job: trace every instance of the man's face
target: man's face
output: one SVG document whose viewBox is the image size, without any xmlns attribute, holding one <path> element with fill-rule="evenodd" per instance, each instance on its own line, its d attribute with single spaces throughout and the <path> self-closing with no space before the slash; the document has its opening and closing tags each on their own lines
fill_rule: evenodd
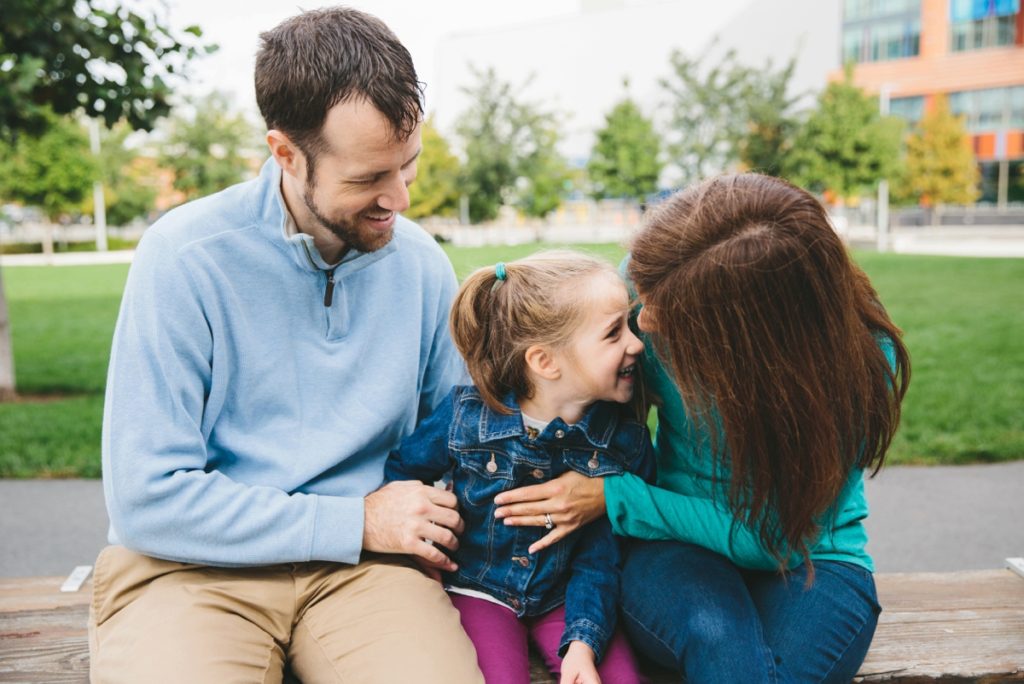
<svg viewBox="0 0 1024 684">
<path fill-rule="evenodd" d="M 312 174 L 307 171 L 303 188 L 303 202 L 313 218 L 350 248 L 363 252 L 372 252 L 386 245 L 392 237 L 396 213 L 403 211 L 409 207 L 408 187 L 416 177 L 416 162 L 422 145 L 419 126 L 406 140 L 395 140 L 388 120 L 370 103 L 361 98 L 337 104 L 328 113 L 321 132 L 326 147 L 317 156 Z"/>
</svg>

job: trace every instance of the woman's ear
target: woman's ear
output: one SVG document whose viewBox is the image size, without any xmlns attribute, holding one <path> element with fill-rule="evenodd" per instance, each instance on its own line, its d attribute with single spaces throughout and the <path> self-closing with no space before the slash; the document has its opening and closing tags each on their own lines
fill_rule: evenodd
<svg viewBox="0 0 1024 684">
<path fill-rule="evenodd" d="M 548 348 L 540 345 L 532 345 L 525 351 L 525 360 L 530 371 L 538 377 L 548 380 L 558 380 L 561 376 L 561 371 L 556 359 Z"/>
</svg>

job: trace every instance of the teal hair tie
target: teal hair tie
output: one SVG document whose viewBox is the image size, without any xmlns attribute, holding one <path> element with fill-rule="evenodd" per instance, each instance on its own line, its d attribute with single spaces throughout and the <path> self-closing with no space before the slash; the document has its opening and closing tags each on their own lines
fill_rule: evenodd
<svg viewBox="0 0 1024 684">
<path fill-rule="evenodd" d="M 490 292 L 493 294 L 502 283 L 506 281 L 507 275 L 506 267 L 504 262 L 498 262 L 495 266 L 495 273 L 496 279 L 491 287 Z"/>
</svg>

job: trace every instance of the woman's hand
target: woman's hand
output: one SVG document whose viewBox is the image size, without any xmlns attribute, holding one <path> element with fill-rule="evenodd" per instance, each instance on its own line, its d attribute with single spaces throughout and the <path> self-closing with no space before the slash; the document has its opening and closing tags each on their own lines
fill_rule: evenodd
<svg viewBox="0 0 1024 684">
<path fill-rule="evenodd" d="M 527 486 L 501 493 L 494 498 L 497 505 L 495 516 L 504 520 L 505 525 L 520 526 L 545 526 L 549 515 L 554 526 L 549 533 L 530 546 L 528 551 L 532 554 L 553 544 L 583 525 L 596 519 L 606 513 L 603 478 L 590 478 L 571 470 L 550 481 L 542 484 Z"/>
<path fill-rule="evenodd" d="M 598 674 L 594 660 L 594 652 L 584 643 L 580 641 L 572 641 L 569 646 L 561 665 L 561 673 L 560 684 L 601 684 L 601 680 Z"/>
</svg>

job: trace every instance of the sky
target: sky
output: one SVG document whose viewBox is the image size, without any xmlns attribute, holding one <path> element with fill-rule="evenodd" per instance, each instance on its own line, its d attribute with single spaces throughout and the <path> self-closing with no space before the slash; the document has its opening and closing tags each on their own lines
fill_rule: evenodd
<svg viewBox="0 0 1024 684">
<path fill-rule="evenodd" d="M 204 39 L 220 46 L 218 52 L 193 62 L 188 83 L 180 86 L 182 91 L 198 95 L 214 90 L 223 91 L 234 97 L 238 107 L 256 113 L 252 81 L 254 59 L 259 34 L 302 10 L 334 5 L 339 3 L 313 0 L 301 3 L 278 0 L 138 0 L 133 4 L 167 19 L 169 24 L 179 30 L 196 23 L 204 30 Z M 408 0 L 357 0 L 346 4 L 379 17 L 392 29 L 411 53 L 420 78 L 427 84 L 427 109 L 431 108 L 430 85 L 436 81 L 435 62 L 438 48 L 447 36 L 484 29 L 508 26 L 572 13 L 578 9 L 580 0 L 516 0 L 512 2 L 492 2 L 477 0 L 434 0 L 427 2 Z"/>
</svg>

